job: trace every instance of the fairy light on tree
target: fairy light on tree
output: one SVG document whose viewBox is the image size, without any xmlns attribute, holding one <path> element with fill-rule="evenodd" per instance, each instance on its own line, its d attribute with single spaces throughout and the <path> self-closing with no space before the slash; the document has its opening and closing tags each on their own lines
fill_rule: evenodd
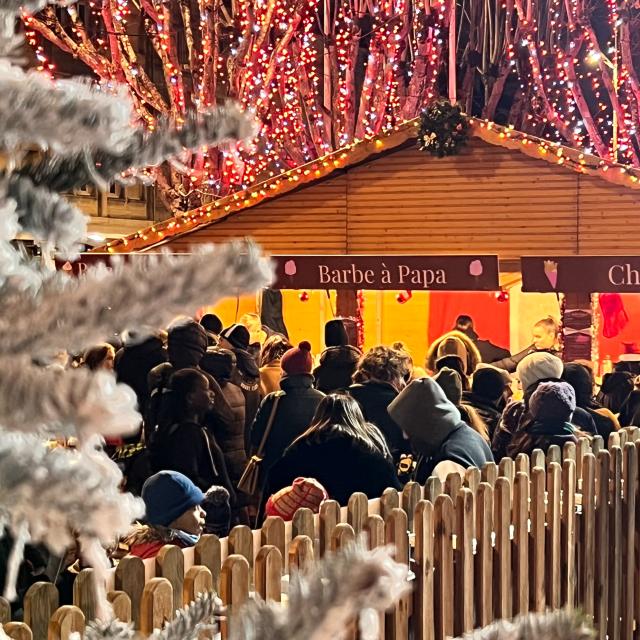
<svg viewBox="0 0 640 640">
<path fill-rule="evenodd" d="M 47 8 L 35 18 L 25 17 L 27 36 L 42 69 L 54 70 L 42 47 L 43 38 L 80 60 L 106 88 L 120 82 L 128 86 L 140 121 L 152 129 L 165 116 L 179 123 L 189 108 L 212 106 L 230 96 L 255 112 L 262 128 L 254 143 L 201 150 L 181 159 L 184 169 L 166 166 L 150 170 L 171 208 L 189 210 L 316 159 L 359 140 L 375 137 L 401 122 L 416 117 L 431 99 L 450 94 L 448 41 L 457 41 L 456 95 L 466 113 L 513 126 L 521 131 L 638 167 L 640 160 L 640 135 L 638 129 L 640 102 L 639 56 L 640 5 L 609 0 L 544 0 L 540 3 L 506 0 L 500 3 L 467 2 L 452 23 L 451 0 L 238 0 L 230 5 L 191 0 L 168 4 L 155 0 L 89 0 L 84 10 Z M 456 39 L 449 39 L 449 25 L 456 24 Z"/>
</svg>

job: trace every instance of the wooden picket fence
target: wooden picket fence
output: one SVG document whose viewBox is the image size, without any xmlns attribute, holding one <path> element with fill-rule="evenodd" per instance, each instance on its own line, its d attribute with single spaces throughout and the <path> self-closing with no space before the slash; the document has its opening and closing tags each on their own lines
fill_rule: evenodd
<svg viewBox="0 0 640 640">
<path fill-rule="evenodd" d="M 397 560 L 410 566 L 414 590 L 383 617 L 380 639 L 442 640 L 501 618 L 567 606 L 579 607 L 594 621 L 600 638 L 633 639 L 640 616 L 640 507 L 636 508 L 639 492 L 640 429 L 634 428 L 613 434 L 606 449 L 600 438 L 550 449 L 545 457 L 541 451 L 468 470 L 464 482 L 459 475 L 449 475 L 443 487 L 438 479 L 430 478 L 424 487 L 409 482 L 401 494 L 389 488 L 379 499 L 368 501 L 364 494 L 354 494 L 343 509 L 334 500 L 324 503 L 318 516 L 303 508 L 289 524 L 270 516 L 259 531 L 238 525 L 226 539 L 205 535 L 193 549 L 165 546 L 154 560 L 125 557 L 109 575 L 107 592 L 117 618 L 132 623 L 145 636 L 172 618 L 176 609 L 192 601 L 198 593 L 214 589 L 233 612 L 255 595 L 285 605 L 288 574 L 293 568 L 304 571 L 327 552 L 341 548 L 363 533 L 371 548 L 387 544 L 395 545 Z M 16 640 L 68 640 L 71 631 L 83 632 L 86 622 L 96 616 L 92 569 L 85 569 L 75 578 L 73 605 L 59 607 L 57 588 L 45 582 L 33 585 L 25 598 L 24 622 L 9 622 L 9 604 L 0 600 L 0 619 L 7 634 Z M 229 630 L 222 624 L 223 640 Z"/>
</svg>

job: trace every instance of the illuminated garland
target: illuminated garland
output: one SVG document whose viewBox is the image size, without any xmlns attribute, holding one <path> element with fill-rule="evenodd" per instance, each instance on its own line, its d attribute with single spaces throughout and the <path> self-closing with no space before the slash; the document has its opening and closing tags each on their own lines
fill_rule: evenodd
<svg viewBox="0 0 640 640">
<path fill-rule="evenodd" d="M 334 171 L 372 158 L 375 154 L 395 148 L 416 137 L 419 120 L 415 119 L 393 128 L 379 136 L 353 142 L 344 148 L 297 168 L 288 170 L 252 187 L 147 228 L 121 239 L 112 241 L 105 247 L 96 247 L 95 252 L 125 252 L 137 251 L 189 232 L 272 198 L 329 175 Z M 583 174 L 597 176 L 606 181 L 629 188 L 640 189 L 640 170 L 628 166 L 616 165 L 579 150 L 565 147 L 516 131 L 511 127 L 505 127 L 474 118 L 469 118 L 469 131 L 471 136 L 480 138 L 490 144 L 502 146 Z"/>
</svg>

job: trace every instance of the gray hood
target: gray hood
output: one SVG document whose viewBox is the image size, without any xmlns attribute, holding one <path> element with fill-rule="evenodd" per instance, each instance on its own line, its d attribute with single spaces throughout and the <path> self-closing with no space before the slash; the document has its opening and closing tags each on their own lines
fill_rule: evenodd
<svg viewBox="0 0 640 640">
<path fill-rule="evenodd" d="M 436 451 L 453 430 L 461 423 L 461 416 L 459 411 L 447 398 L 441 387 L 432 378 L 424 378 L 412 381 L 393 401 L 388 407 L 388 412 L 391 417 L 409 438 L 416 453 L 429 455 Z"/>
</svg>

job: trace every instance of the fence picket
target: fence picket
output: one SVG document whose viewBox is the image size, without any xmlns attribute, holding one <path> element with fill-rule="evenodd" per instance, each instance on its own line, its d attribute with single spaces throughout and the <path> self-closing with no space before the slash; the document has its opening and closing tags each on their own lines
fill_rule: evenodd
<svg viewBox="0 0 640 640">
<path fill-rule="evenodd" d="M 48 636 L 48 630 L 49 620 L 58 607 L 59 603 L 59 597 L 57 589 L 53 584 L 44 582 L 37 582 L 30 587 L 27 591 L 24 600 L 24 621 L 32 631 L 33 636 L 33 640 L 46 640 Z"/>
<path fill-rule="evenodd" d="M 511 513 L 511 489 L 508 479 L 500 477 L 495 483 L 494 498 L 494 526 L 495 532 L 494 565 L 493 575 L 494 579 L 494 615 L 498 618 L 512 618 L 512 593 L 511 574 L 512 568 L 510 531 Z"/>
<path fill-rule="evenodd" d="M 427 480 L 425 484 L 424 491 L 424 498 L 434 504 L 436 499 L 443 491 L 442 484 L 439 478 L 435 476 L 430 476 Z"/>
<path fill-rule="evenodd" d="M 607 609 L 608 629 L 608 637 L 613 638 L 620 638 L 620 626 L 622 591 L 622 559 L 624 554 L 622 538 L 622 450 L 620 446 L 615 446 L 610 449 L 610 479 L 609 488 L 610 496 L 609 500 L 610 504 L 608 519 L 610 530 L 609 537 L 609 583 L 608 588 L 609 600 Z"/>
<path fill-rule="evenodd" d="M 514 480 L 516 471 L 515 466 L 515 461 L 511 458 L 505 457 L 500 461 L 498 471 L 499 476 L 504 477 L 508 479 L 512 487 L 513 487 Z"/>
<path fill-rule="evenodd" d="M 33 633 L 29 626 L 25 623 L 17 622 L 9 622 L 3 625 L 3 629 L 9 638 L 13 640 L 33 640 Z"/>
<path fill-rule="evenodd" d="M 380 515 L 386 522 L 386 519 L 393 509 L 400 507 L 400 499 L 398 491 L 392 488 L 386 488 L 384 491 L 380 499 Z"/>
<path fill-rule="evenodd" d="M 330 548 L 333 552 L 343 549 L 354 542 L 356 537 L 354 530 L 348 523 L 339 523 L 335 528 L 332 535 Z"/>
<path fill-rule="evenodd" d="M 561 552 L 561 605 L 573 608 L 577 602 L 575 598 L 577 582 L 576 551 L 576 461 L 569 456 L 563 461 L 562 478 L 562 501 Z"/>
<path fill-rule="evenodd" d="M 356 534 L 358 534 L 362 531 L 368 515 L 368 501 L 367 496 L 363 493 L 359 492 L 351 495 L 348 502 L 347 511 L 347 522 L 353 529 Z"/>
<path fill-rule="evenodd" d="M 402 507 L 407 515 L 408 521 L 408 530 L 413 532 L 414 526 L 414 518 L 415 508 L 417 504 L 422 498 L 422 491 L 420 485 L 415 482 L 408 482 L 405 486 L 402 492 Z"/>
<path fill-rule="evenodd" d="M 261 545 L 272 545 L 277 547 L 281 555 L 281 559 L 285 557 L 286 550 L 285 533 L 285 524 L 282 518 L 271 516 L 265 519 L 261 529 Z"/>
<path fill-rule="evenodd" d="M 414 603 L 413 628 L 416 640 L 434 640 L 435 631 L 433 614 L 434 610 L 434 508 L 432 503 L 426 500 L 421 500 L 416 506 L 414 521 L 415 529 L 415 549 L 414 556 L 415 560 L 416 586 L 414 593 Z"/>
<path fill-rule="evenodd" d="M 144 636 L 148 636 L 156 629 L 161 629 L 166 622 L 173 619 L 175 610 L 174 605 L 173 589 L 170 582 L 165 578 L 157 577 L 152 579 L 144 585 L 141 599 L 140 614 L 140 631 Z"/>
<path fill-rule="evenodd" d="M 182 603 L 184 607 L 194 601 L 199 595 L 213 590 L 213 578 L 211 572 L 207 567 L 200 565 L 194 565 L 185 573 L 183 584 Z"/>
<path fill-rule="evenodd" d="M 211 534 L 204 534 L 197 542 L 194 549 L 194 564 L 206 567 L 211 572 L 214 590 L 218 591 L 222 561 L 221 546 L 218 536 Z"/>
<path fill-rule="evenodd" d="M 11 616 L 11 607 L 9 602 L 4 598 L 0 597 L 0 624 L 3 625 L 10 622 Z"/>
<path fill-rule="evenodd" d="M 498 466 L 494 463 L 486 463 L 483 467 L 481 471 L 481 478 L 482 482 L 487 482 L 494 488 L 496 481 L 498 477 Z"/>
<path fill-rule="evenodd" d="M 340 520 L 340 506 L 335 500 L 327 500 L 320 506 L 319 523 L 320 555 L 322 556 L 331 549 L 331 539 L 335 528 Z"/>
<path fill-rule="evenodd" d="M 173 592 L 174 610 L 181 608 L 183 604 L 184 566 L 184 556 L 180 548 L 174 545 L 164 545 L 156 557 L 156 575 L 167 579 L 171 584 Z"/>
<path fill-rule="evenodd" d="M 514 556 L 513 560 L 514 572 L 514 614 L 523 615 L 529 613 L 529 533 L 528 529 L 529 521 L 529 506 L 530 482 L 528 473 L 517 472 L 514 483 L 514 502 L 512 511 L 513 515 L 514 532 L 513 549 Z"/>
<path fill-rule="evenodd" d="M 453 551 L 452 541 L 454 512 L 453 503 L 449 495 L 443 494 L 436 498 L 435 507 L 435 604 L 434 608 L 435 624 L 435 640 L 441 640 L 453 636 L 454 623 L 453 618 L 454 586 Z"/>
<path fill-rule="evenodd" d="M 387 545 L 391 545 L 396 549 L 395 556 L 396 561 L 409 566 L 408 515 L 403 509 L 396 508 L 389 513 L 385 521 L 385 541 Z M 386 631 L 387 637 L 397 640 L 408 640 L 409 609 L 412 597 L 408 593 L 398 601 L 391 612 L 386 617 Z"/>
<path fill-rule="evenodd" d="M 130 597 L 124 591 L 111 591 L 107 593 L 107 601 L 111 604 L 115 618 L 123 622 L 128 623 L 132 621 L 132 609 Z"/>
<path fill-rule="evenodd" d="M 531 610 L 535 612 L 543 612 L 546 606 L 545 587 L 545 554 L 546 550 L 545 539 L 545 467 L 537 466 L 532 469 L 531 484 L 531 506 L 530 510 L 531 528 L 530 538 L 532 553 L 530 599 Z"/>
<path fill-rule="evenodd" d="M 553 609 L 559 609 L 561 602 L 561 495 L 562 470 L 559 462 L 553 461 L 548 463 L 547 475 L 546 534 L 546 558 L 547 562 L 545 570 L 546 596 L 546 603 Z M 560 457 L 560 448 L 558 447 L 557 456 Z"/>
<path fill-rule="evenodd" d="M 595 620 L 599 637 L 604 640 L 607 632 L 607 613 L 609 578 L 609 525 L 608 521 L 609 515 L 609 487 L 611 456 L 607 450 L 601 449 L 597 455 L 596 478 L 596 549 L 601 550 L 596 556 L 595 591 Z"/>
<path fill-rule="evenodd" d="M 220 584 L 220 597 L 224 605 L 226 605 L 231 613 L 239 609 L 246 603 L 249 598 L 250 566 L 245 556 L 237 554 L 234 554 L 227 557 L 222 566 Z M 229 633 L 228 620 L 223 620 L 220 628 L 222 640 L 227 638 Z"/>
<path fill-rule="evenodd" d="M 123 591 L 129 596 L 131 604 L 131 616 L 135 629 L 140 629 L 141 613 L 141 603 L 145 580 L 145 570 L 143 560 L 135 556 L 124 556 L 117 565 L 115 572 L 115 586 L 116 590 Z"/>
<path fill-rule="evenodd" d="M 78 633 L 81 637 L 84 633 L 85 625 L 85 616 L 78 606 L 66 605 L 56 610 L 49 623 L 48 632 L 48 640 L 69 640 L 71 633 Z"/>
<path fill-rule="evenodd" d="M 256 592 L 264 601 L 281 602 L 281 583 L 283 567 L 283 557 L 278 547 L 274 545 L 263 545 L 258 552 L 254 565 L 254 582 Z"/>
<path fill-rule="evenodd" d="M 480 483 L 477 491 L 476 510 L 476 534 L 477 540 L 475 576 L 476 625 L 482 627 L 488 625 L 493 619 L 493 546 L 492 542 L 493 522 L 493 487 L 487 483 Z"/>
<path fill-rule="evenodd" d="M 582 605 L 586 614 L 593 618 L 595 611 L 595 584 L 596 540 L 595 495 L 595 477 L 596 459 L 593 454 L 588 453 L 583 457 L 582 498 L 582 511 L 580 521 L 580 561 L 578 602 Z"/>
<path fill-rule="evenodd" d="M 624 542 L 622 563 L 626 570 L 623 577 L 621 605 L 622 609 L 621 636 L 622 640 L 632 640 L 634 630 L 635 588 L 634 578 L 636 573 L 632 570 L 635 558 L 636 524 L 636 506 L 638 482 L 638 455 L 635 441 L 631 440 L 625 444 L 623 452 L 624 459 L 623 464 L 624 475 L 623 482 L 623 536 Z"/>
<path fill-rule="evenodd" d="M 455 552 L 455 590 L 456 598 L 454 632 L 457 637 L 474 628 L 474 555 L 473 550 L 474 528 L 474 493 L 469 489 L 463 488 L 458 493 L 455 505 L 455 514 L 457 521 L 457 538 Z"/>
<path fill-rule="evenodd" d="M 228 551 L 229 555 L 241 555 L 247 560 L 249 567 L 253 567 L 253 560 L 254 556 L 253 551 L 253 535 L 251 529 L 245 525 L 238 525 L 231 530 L 228 537 Z"/>
<path fill-rule="evenodd" d="M 314 554 L 313 541 L 309 536 L 301 535 L 297 535 L 292 541 L 289 547 L 289 572 L 292 573 L 294 569 L 299 572 L 304 572 L 312 568 L 314 561 Z"/>
<path fill-rule="evenodd" d="M 315 537 L 314 514 L 309 508 L 299 508 L 294 514 L 292 521 L 292 538 L 296 538 L 298 536 L 307 536 L 313 541 Z"/>
</svg>

